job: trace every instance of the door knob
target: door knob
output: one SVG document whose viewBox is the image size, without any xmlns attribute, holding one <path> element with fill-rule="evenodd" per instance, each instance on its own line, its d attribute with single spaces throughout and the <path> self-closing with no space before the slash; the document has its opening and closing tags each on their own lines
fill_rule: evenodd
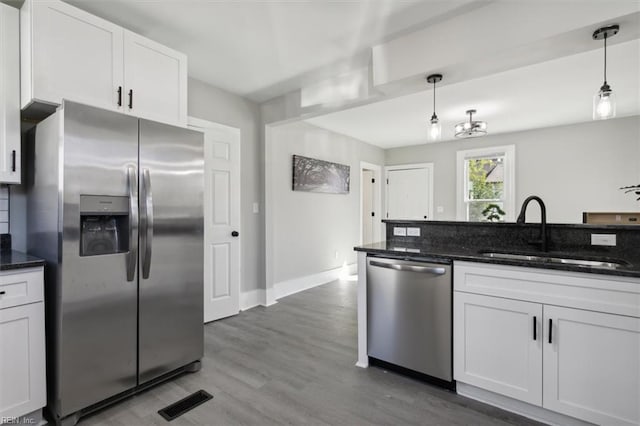
<svg viewBox="0 0 640 426">
<path fill-rule="evenodd" d="M 232 231 L 231 236 L 233 237 L 237 237 L 239 236 L 239 232 L 237 231 Z"/>
</svg>

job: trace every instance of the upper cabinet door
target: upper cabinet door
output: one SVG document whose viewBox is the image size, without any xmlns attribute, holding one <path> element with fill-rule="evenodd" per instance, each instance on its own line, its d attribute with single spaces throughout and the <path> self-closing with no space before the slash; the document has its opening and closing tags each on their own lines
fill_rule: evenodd
<svg viewBox="0 0 640 426">
<path fill-rule="evenodd" d="M 27 1 L 21 9 L 22 43 L 22 109 L 37 101 L 50 104 L 60 104 L 63 98 L 103 108 L 118 110 L 118 89 L 122 86 L 123 74 L 123 28 L 60 1 Z"/>
<path fill-rule="evenodd" d="M 20 183 L 20 132 L 19 81 L 19 18 L 17 9 L 0 3 L 0 183 Z"/>
<path fill-rule="evenodd" d="M 129 31 L 125 31 L 124 38 L 124 53 L 125 111 L 137 116 L 157 121 L 185 126 L 187 122 L 187 59 L 185 55 Z"/>
</svg>

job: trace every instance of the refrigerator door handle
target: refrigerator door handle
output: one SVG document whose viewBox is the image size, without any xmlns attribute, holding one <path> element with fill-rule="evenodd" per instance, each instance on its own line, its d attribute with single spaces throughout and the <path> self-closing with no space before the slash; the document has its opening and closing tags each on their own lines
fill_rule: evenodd
<svg viewBox="0 0 640 426">
<path fill-rule="evenodd" d="M 127 166 L 127 180 L 130 204 L 129 207 L 130 210 L 129 215 L 129 250 L 126 256 L 127 281 L 134 281 L 137 266 L 138 252 L 138 192 L 137 171 L 135 166 Z"/>
<path fill-rule="evenodd" d="M 149 169 L 144 169 L 142 179 L 143 177 L 144 205 L 143 203 L 144 219 L 143 237 L 141 238 L 142 250 L 142 275 L 143 279 L 148 279 L 150 274 L 151 259 L 152 253 L 153 228 L 154 224 L 153 203 L 151 181 Z"/>
</svg>

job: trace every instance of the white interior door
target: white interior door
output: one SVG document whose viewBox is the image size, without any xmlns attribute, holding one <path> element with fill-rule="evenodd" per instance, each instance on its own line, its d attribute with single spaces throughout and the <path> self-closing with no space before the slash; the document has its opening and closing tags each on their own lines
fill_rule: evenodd
<svg viewBox="0 0 640 426">
<path fill-rule="evenodd" d="M 205 208 L 204 293 L 204 320 L 207 322 L 237 314 L 239 310 L 240 274 L 240 129 L 189 118 L 189 124 L 203 130 L 205 135 L 205 195 L 204 204 Z"/>
<path fill-rule="evenodd" d="M 432 181 L 432 169 L 426 165 L 422 167 L 387 168 L 387 219 L 418 220 L 432 219 L 431 205 Z"/>
<path fill-rule="evenodd" d="M 374 241 L 374 217 L 372 213 L 375 213 L 374 200 L 374 172 L 370 170 L 362 170 L 362 244 L 368 244 Z"/>
</svg>

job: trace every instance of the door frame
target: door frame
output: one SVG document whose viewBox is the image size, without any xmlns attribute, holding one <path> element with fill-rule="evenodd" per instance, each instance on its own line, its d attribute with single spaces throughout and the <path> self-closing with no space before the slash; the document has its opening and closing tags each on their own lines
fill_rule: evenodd
<svg viewBox="0 0 640 426">
<path fill-rule="evenodd" d="M 376 181 L 373 192 L 373 200 L 374 210 L 377 214 L 374 218 L 374 227 L 373 238 L 375 242 L 383 240 L 383 228 L 382 217 L 383 213 L 382 206 L 382 166 L 371 163 L 360 161 L 359 177 L 360 181 L 359 206 L 360 217 L 359 242 L 361 246 L 363 243 L 363 189 L 362 171 L 367 170 L 372 171 Z"/>
<path fill-rule="evenodd" d="M 434 163 L 416 163 L 412 164 L 406 164 L 389 166 L 385 166 L 385 181 L 387 185 L 385 185 L 385 218 L 388 219 L 388 199 L 389 201 L 388 193 L 388 184 L 389 172 L 395 170 L 424 169 L 426 168 L 429 179 L 427 199 L 428 205 L 428 216 L 427 220 L 434 220 Z"/>
<path fill-rule="evenodd" d="M 190 116 L 188 116 L 187 124 L 189 128 L 205 133 L 207 129 L 221 129 L 237 131 L 237 138 L 235 138 L 234 143 L 240 144 L 241 139 L 240 129 L 236 127 L 226 125 Z M 237 310 L 239 313 L 241 304 L 240 300 L 242 296 L 242 239 L 237 240 L 239 256 L 238 261 L 238 291 L 239 295 L 237 305 Z M 238 232 L 242 233 L 241 187 L 240 182 L 237 187 L 239 207 Z M 208 262 L 205 256 L 207 250 L 203 250 L 204 264 L 203 279 L 204 285 L 208 284 L 205 278 Z M 241 157 L 238 166 L 238 174 L 241 178 L 242 174 L 241 165 Z M 205 222 L 204 232 L 206 232 L 207 227 Z M 203 239 L 206 244 L 206 239 L 203 234 Z M 207 218 L 206 215 L 204 215 L 204 219 L 206 222 Z M 206 166 L 206 155 L 205 157 L 205 168 Z M 206 297 L 206 289 L 204 294 Z M 238 150 L 241 154 L 241 149 Z"/>
</svg>

